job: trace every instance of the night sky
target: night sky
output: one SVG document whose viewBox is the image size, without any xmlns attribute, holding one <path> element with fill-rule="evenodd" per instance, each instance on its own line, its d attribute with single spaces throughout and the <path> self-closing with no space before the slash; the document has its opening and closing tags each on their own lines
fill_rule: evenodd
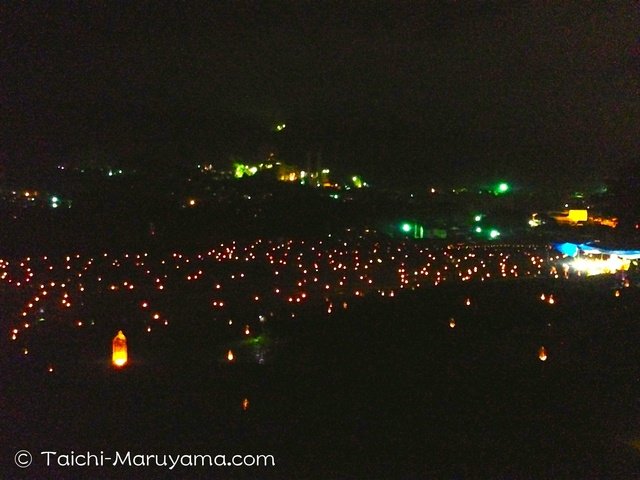
<svg viewBox="0 0 640 480">
<path fill-rule="evenodd" d="M 304 166 L 308 157 L 344 173 L 360 172 L 374 183 L 417 184 L 507 178 L 523 183 L 555 178 L 588 180 L 637 163 L 640 144 L 640 75 L 639 12 L 635 2 L 568 1 L 530 2 L 441 2 L 187 2 L 183 3 L 133 2 L 126 6 L 109 1 L 52 7 L 46 2 L 4 4 L 0 7 L 2 44 L 0 92 L 2 123 L 0 160 L 11 168 L 32 167 L 99 155 L 132 166 L 164 161 L 188 163 L 212 162 L 222 168 L 233 154 L 251 160 L 274 148 L 284 160 Z M 282 121 L 288 125 L 283 134 L 273 134 L 272 127 Z"/>
</svg>

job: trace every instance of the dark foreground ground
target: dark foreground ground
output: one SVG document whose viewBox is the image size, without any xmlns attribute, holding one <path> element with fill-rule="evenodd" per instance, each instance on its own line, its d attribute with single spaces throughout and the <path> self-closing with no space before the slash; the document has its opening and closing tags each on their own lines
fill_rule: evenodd
<svg viewBox="0 0 640 480">
<path fill-rule="evenodd" d="M 77 352 L 77 357 L 60 362 L 50 375 L 10 354 L 3 352 L 0 414 L 1 478 L 493 478 L 640 478 L 640 418 L 640 294 L 637 287 L 625 288 L 616 298 L 610 279 L 555 283 L 532 281 L 442 287 L 398 295 L 393 299 L 369 296 L 330 316 L 309 313 L 292 319 L 272 319 L 264 330 L 260 345 L 230 339 L 223 325 L 190 327 L 189 311 L 156 343 L 130 343 L 132 365 L 118 372 L 108 366 L 108 343 L 102 350 Z M 40 451 L 149 454 L 272 454 L 276 467 L 146 467 L 47 467 Z M 25 448 L 33 454 L 33 465 L 22 470 L 14 466 L 14 453 Z M 554 306 L 539 300 L 542 293 L 554 293 Z M 233 365 L 224 360 L 228 347 L 237 351 Z M 537 351 L 544 344 L 549 358 L 541 363 Z"/>
</svg>

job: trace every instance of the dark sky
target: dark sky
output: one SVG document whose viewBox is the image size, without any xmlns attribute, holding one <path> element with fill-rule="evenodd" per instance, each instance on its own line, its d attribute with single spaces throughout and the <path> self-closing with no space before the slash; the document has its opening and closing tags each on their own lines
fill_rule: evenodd
<svg viewBox="0 0 640 480">
<path fill-rule="evenodd" d="M 320 156 L 326 165 L 346 172 L 358 171 L 380 183 L 387 180 L 416 183 L 475 179 L 512 178 L 518 181 L 538 181 L 550 176 L 590 178 L 638 161 L 640 142 L 640 18 L 636 2 L 543 1 L 468 2 L 443 0 L 430 2 L 142 2 L 82 2 L 52 7 L 49 2 L 7 3 L 0 5 L 2 130 L 0 160 L 10 165 L 35 165 L 97 154 L 134 163 L 169 157 L 186 162 L 210 161 L 223 165 L 231 152 L 251 156 L 274 145 L 288 161 L 303 165 L 307 155 Z M 286 132 L 278 137 L 270 131 L 276 122 L 287 122 Z"/>
</svg>

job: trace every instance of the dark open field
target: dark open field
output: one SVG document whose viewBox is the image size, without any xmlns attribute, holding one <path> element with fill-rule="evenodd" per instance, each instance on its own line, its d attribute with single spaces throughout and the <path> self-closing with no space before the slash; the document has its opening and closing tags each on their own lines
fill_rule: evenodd
<svg viewBox="0 0 640 480">
<path fill-rule="evenodd" d="M 75 341 L 69 333 L 41 339 L 41 348 L 59 352 L 55 372 L 48 374 L 35 357 L 27 360 L 3 346 L 0 427 L 2 478 L 458 478 L 633 478 L 640 473 L 640 453 L 632 444 L 640 441 L 640 324 L 638 320 L 639 290 L 632 285 L 616 297 L 610 279 L 574 281 L 529 280 L 440 287 L 403 293 L 392 299 L 372 295 L 349 303 L 332 317 L 301 309 L 294 318 L 277 313 L 243 341 L 224 324 L 203 321 L 198 311 L 189 311 L 189 302 L 176 300 L 173 325 L 151 340 L 133 332 L 129 338 L 131 364 L 119 372 L 109 366 L 111 329 L 105 327 Z M 177 467 L 171 471 L 157 467 L 46 467 L 41 451 L 152 454 L 273 454 L 276 467 Z M 13 466 L 13 454 L 22 448 L 31 451 L 34 463 L 24 471 Z M 555 305 L 540 301 L 540 293 L 554 293 Z M 538 348 L 544 344 L 549 356 L 545 363 L 538 359 Z M 233 364 L 225 360 L 229 347 L 237 354 Z"/>
</svg>

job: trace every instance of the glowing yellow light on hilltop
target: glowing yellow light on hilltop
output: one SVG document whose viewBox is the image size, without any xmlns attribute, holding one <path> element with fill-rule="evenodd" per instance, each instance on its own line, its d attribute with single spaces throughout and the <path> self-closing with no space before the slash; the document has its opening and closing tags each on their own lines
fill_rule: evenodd
<svg viewBox="0 0 640 480">
<path fill-rule="evenodd" d="M 194 199 L 190 199 L 188 203 L 189 203 L 190 206 L 195 206 L 196 204 L 196 200 Z"/>
<path fill-rule="evenodd" d="M 233 353 L 232 350 L 229 350 L 227 354 L 227 360 L 230 362 L 234 361 L 234 357 L 235 358 Z"/>
<path fill-rule="evenodd" d="M 249 325 L 246 325 L 244 331 L 245 335 L 249 335 L 250 334 L 250 330 Z"/>
<path fill-rule="evenodd" d="M 538 356 L 539 360 L 543 361 L 543 362 L 547 360 L 548 357 L 547 354 L 546 350 L 544 346 L 541 346 L 538 351 Z"/>
<path fill-rule="evenodd" d="M 128 358 L 126 338 L 122 331 L 120 330 L 113 340 L 112 345 L 112 362 L 114 366 L 118 367 L 122 367 L 128 362 Z"/>
<path fill-rule="evenodd" d="M 581 209 L 576 209 L 572 210 L 569 210 L 568 215 L 568 219 L 570 222 L 574 222 L 574 223 L 587 221 L 588 215 L 588 214 L 587 210 Z"/>
<path fill-rule="evenodd" d="M 456 324 L 455 320 L 454 318 L 450 318 L 449 324 L 450 328 L 455 328 Z"/>
<path fill-rule="evenodd" d="M 614 294 L 615 296 L 616 297 L 620 297 L 620 291 L 618 290 L 616 290 Z"/>
<path fill-rule="evenodd" d="M 570 209 L 559 213 L 555 213 L 551 212 L 550 214 L 557 222 L 562 223 L 566 223 L 570 224 L 575 225 L 579 223 L 586 222 L 588 218 L 588 211 L 585 209 Z"/>
<path fill-rule="evenodd" d="M 243 411 L 247 411 L 249 407 L 250 404 L 248 398 L 244 398 L 242 402 L 242 409 Z"/>
</svg>

